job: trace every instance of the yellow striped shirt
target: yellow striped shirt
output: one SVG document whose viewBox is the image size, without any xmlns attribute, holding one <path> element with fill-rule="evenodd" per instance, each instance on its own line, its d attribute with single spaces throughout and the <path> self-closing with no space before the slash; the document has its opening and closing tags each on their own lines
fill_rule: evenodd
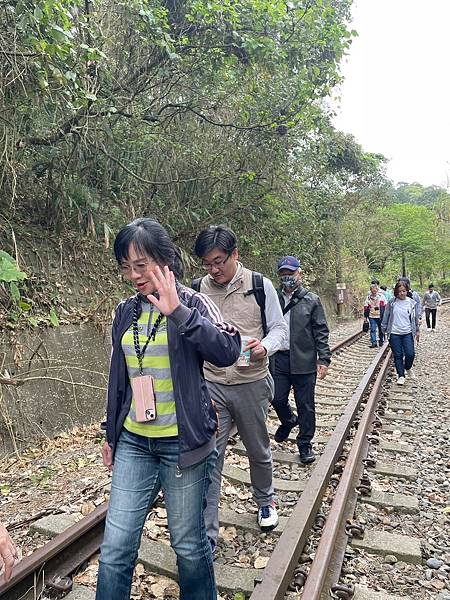
<svg viewBox="0 0 450 600">
<path fill-rule="evenodd" d="M 143 360 L 143 375 L 152 375 L 155 381 L 156 419 L 145 423 L 136 422 L 134 397 L 132 401 L 130 409 L 123 426 L 129 431 L 145 437 L 168 437 L 178 435 L 178 430 L 173 389 L 168 351 L 167 330 L 167 319 L 164 317 L 160 324 L 154 341 L 150 340 L 147 346 Z M 138 358 L 135 351 L 133 337 L 133 330 L 132 325 L 122 337 L 122 347 L 125 357 L 130 380 L 140 375 Z M 141 351 L 159 314 L 150 303 L 142 302 L 142 313 L 138 321 L 139 344 Z"/>
</svg>

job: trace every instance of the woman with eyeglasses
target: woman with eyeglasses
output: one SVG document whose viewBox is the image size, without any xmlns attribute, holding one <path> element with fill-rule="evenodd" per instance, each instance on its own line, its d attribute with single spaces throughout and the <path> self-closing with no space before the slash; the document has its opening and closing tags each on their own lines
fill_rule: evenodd
<svg viewBox="0 0 450 600">
<path fill-rule="evenodd" d="M 96 600 L 129 600 L 131 582 L 145 519 L 159 491 L 163 490 L 172 547 L 177 557 L 181 600 L 215 600 L 217 596 L 210 545 L 206 535 L 203 512 L 211 476 L 217 457 L 215 442 L 217 420 L 202 373 L 203 360 L 224 367 L 235 363 L 240 353 L 240 337 L 236 330 L 223 322 L 219 310 L 207 297 L 181 285 L 178 280 L 184 275 L 181 256 L 163 227 L 153 219 L 141 218 L 124 227 L 115 238 L 114 251 L 122 276 L 134 286 L 136 294 L 118 305 L 112 328 L 112 352 L 108 383 L 106 439 L 103 449 L 103 462 L 112 472 L 111 492 L 99 567 Z"/>
</svg>

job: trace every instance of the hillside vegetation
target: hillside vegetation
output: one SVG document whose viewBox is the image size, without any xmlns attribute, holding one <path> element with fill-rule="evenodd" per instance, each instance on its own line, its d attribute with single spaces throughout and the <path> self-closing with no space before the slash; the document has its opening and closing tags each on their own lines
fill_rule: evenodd
<svg viewBox="0 0 450 600">
<path fill-rule="evenodd" d="M 276 260 L 285 253 L 301 257 L 308 285 L 332 296 L 336 282 L 346 282 L 355 309 L 374 274 L 389 284 L 404 269 L 421 286 L 432 276 L 436 285 L 447 277 L 450 260 L 450 198 L 446 190 L 405 183 L 396 188 L 385 178 L 385 157 L 364 151 L 349 134 L 333 129 L 328 99 L 340 80 L 339 65 L 355 33 L 349 30 L 351 0 L 39 0 L 6 0 L 0 4 L 0 280 L 0 326 L 55 324 L 61 319 L 89 319 L 103 311 L 108 318 L 113 303 L 124 293 L 111 258 L 110 244 L 116 230 L 135 216 L 152 216 L 164 224 L 183 251 L 190 275 L 198 268 L 190 253 L 197 232 L 211 223 L 226 223 L 236 231 L 245 263 L 273 277 Z"/>
</svg>

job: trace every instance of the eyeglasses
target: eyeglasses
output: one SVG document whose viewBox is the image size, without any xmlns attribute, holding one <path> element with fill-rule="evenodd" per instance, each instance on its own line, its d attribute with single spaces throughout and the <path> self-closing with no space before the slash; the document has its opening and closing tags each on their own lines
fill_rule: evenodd
<svg viewBox="0 0 450 600">
<path fill-rule="evenodd" d="M 211 263 L 207 263 L 203 262 L 201 264 L 202 268 L 206 270 L 210 270 L 214 267 L 220 268 L 222 266 L 227 262 L 231 255 L 232 254 L 228 254 L 225 259 L 221 260 L 217 259 Z"/>
<path fill-rule="evenodd" d="M 126 275 L 130 274 L 132 269 L 137 273 L 141 275 L 144 273 L 151 263 L 148 261 L 139 261 L 132 265 L 126 264 L 119 264 L 119 271 L 121 275 Z"/>
</svg>

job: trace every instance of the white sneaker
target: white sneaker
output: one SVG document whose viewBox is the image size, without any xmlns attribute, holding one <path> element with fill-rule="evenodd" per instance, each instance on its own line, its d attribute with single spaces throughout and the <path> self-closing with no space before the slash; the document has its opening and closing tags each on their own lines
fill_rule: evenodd
<svg viewBox="0 0 450 600">
<path fill-rule="evenodd" d="M 428 327 L 427 326 L 427 331 L 431 331 L 432 329 Z"/>
<path fill-rule="evenodd" d="M 413 370 L 414 369 L 409 369 L 411 370 L 406 370 L 405 373 L 406 377 L 407 377 L 414 380 L 416 379 L 416 376 Z"/>
<path fill-rule="evenodd" d="M 273 529 L 277 526 L 279 521 L 276 509 L 274 503 L 270 505 L 259 507 L 257 518 L 258 523 L 262 531 L 269 531 Z"/>
<path fill-rule="evenodd" d="M 398 377 L 397 382 L 398 385 L 404 385 L 405 383 L 405 377 Z"/>
</svg>

